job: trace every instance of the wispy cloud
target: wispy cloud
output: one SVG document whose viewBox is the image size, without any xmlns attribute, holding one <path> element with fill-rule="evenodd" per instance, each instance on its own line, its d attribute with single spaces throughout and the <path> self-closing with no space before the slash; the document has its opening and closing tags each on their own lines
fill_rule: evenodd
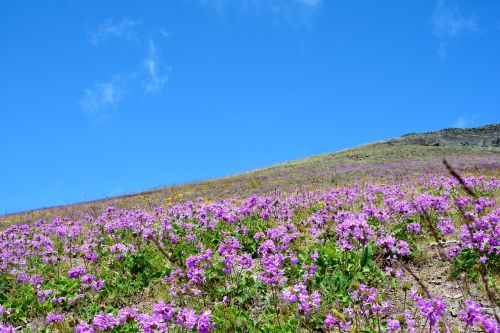
<svg viewBox="0 0 500 333">
<path fill-rule="evenodd" d="M 457 128 L 466 128 L 474 125 L 477 115 L 473 114 L 475 115 L 467 116 L 469 117 L 460 116 L 455 122 L 452 126 L 452 127 Z"/>
<path fill-rule="evenodd" d="M 95 28 L 87 28 L 87 32 L 90 42 L 93 46 L 97 46 L 105 42 L 111 38 L 124 38 L 128 40 L 132 40 L 137 38 L 136 33 L 136 29 L 142 22 L 134 20 L 128 18 L 124 18 L 119 21 L 106 20 Z"/>
<path fill-rule="evenodd" d="M 107 117 L 109 109 L 117 105 L 122 99 L 124 94 L 123 83 L 123 79 L 118 77 L 106 82 L 97 82 L 90 88 L 86 89 L 83 97 L 78 101 L 83 111 L 89 116 L 95 120 L 101 120 Z"/>
<path fill-rule="evenodd" d="M 313 6 L 319 5 L 321 2 L 321 0 L 298 0 L 298 2 L 304 4 L 304 5 Z"/>
<path fill-rule="evenodd" d="M 441 58 L 445 58 L 447 49 L 449 45 L 453 40 L 466 33 L 478 32 L 477 19 L 475 16 L 464 16 L 457 5 L 450 5 L 444 0 L 438 0 L 432 18 L 434 36 L 438 39 L 440 43 L 438 53 Z"/>
<path fill-rule="evenodd" d="M 114 75 L 109 81 L 97 81 L 90 87 L 85 90 L 83 96 L 78 101 L 83 112 L 95 121 L 100 121 L 110 117 L 112 111 L 123 101 L 126 90 L 128 97 L 135 95 L 138 91 L 147 95 L 152 95 L 161 93 L 168 81 L 171 66 L 167 65 L 161 55 L 160 49 L 155 41 L 163 41 L 173 35 L 162 28 L 158 29 L 147 29 L 141 26 L 141 22 L 127 18 L 115 22 L 110 20 L 105 21 L 96 28 L 91 30 L 87 29 L 90 42 L 95 47 L 110 38 L 123 38 L 136 41 L 129 47 L 144 48 L 144 56 L 131 63 L 131 67 L 122 71 L 120 75 Z"/>
<path fill-rule="evenodd" d="M 286 21 L 302 25 L 307 25 L 311 22 L 311 18 L 316 14 L 324 0 L 198 0 L 213 10 L 220 16 L 230 15 L 234 13 L 250 13 L 260 15 L 267 15 L 272 16 L 275 22 Z"/>
<path fill-rule="evenodd" d="M 158 55 L 157 49 L 155 44 L 151 39 L 149 42 L 148 52 L 143 62 L 147 75 L 147 80 L 145 84 L 145 92 L 148 94 L 155 94 L 161 92 L 164 86 L 168 81 L 168 75 L 171 68 L 164 65 L 161 59 Z"/>
<path fill-rule="evenodd" d="M 169 38 L 173 36 L 173 33 L 170 32 L 165 30 L 166 29 L 161 28 L 159 29 L 155 29 L 154 32 L 159 34 L 161 36 L 165 38 Z"/>
</svg>

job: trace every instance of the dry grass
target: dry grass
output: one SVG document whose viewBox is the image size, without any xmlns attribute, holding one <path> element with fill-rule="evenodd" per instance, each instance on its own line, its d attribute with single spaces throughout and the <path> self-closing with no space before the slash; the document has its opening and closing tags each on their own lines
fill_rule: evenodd
<svg viewBox="0 0 500 333">
<path fill-rule="evenodd" d="M 238 196 L 244 197 L 253 194 L 262 194 L 277 190 L 284 191 L 293 191 L 297 189 L 321 189 L 368 181 L 382 183 L 405 182 L 415 177 L 428 174 L 448 174 L 440 161 L 446 157 L 461 173 L 495 175 L 500 175 L 500 149 L 496 148 L 425 146 L 412 145 L 400 142 L 382 142 L 362 146 L 340 152 L 315 156 L 244 173 L 206 181 L 165 187 L 145 192 L 77 204 L 41 209 L 7 215 L 0 217 L 0 227 L 14 224 L 27 223 L 43 218 L 51 218 L 55 216 L 79 216 L 83 213 L 96 214 L 109 206 L 132 209 L 157 206 L 169 202 L 192 200 L 200 197 L 216 200 Z"/>
</svg>

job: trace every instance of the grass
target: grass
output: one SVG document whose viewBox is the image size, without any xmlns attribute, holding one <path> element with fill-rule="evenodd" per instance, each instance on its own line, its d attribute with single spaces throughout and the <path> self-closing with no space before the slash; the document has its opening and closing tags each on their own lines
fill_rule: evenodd
<svg viewBox="0 0 500 333">
<path fill-rule="evenodd" d="M 398 142 L 379 142 L 337 152 L 309 157 L 235 175 L 204 181 L 164 187 L 144 192 L 70 205 L 47 208 L 11 214 L 0 217 L 0 228 L 14 224 L 33 222 L 41 218 L 50 218 L 61 215 L 75 217 L 85 213 L 98 214 L 109 206 L 129 209 L 154 207 L 167 202 L 194 200 L 200 197 L 216 200 L 238 196 L 243 197 L 253 194 L 263 194 L 278 190 L 289 192 L 299 189 L 304 190 L 321 189 L 368 181 L 383 183 L 403 182 L 425 173 L 447 174 L 441 162 L 443 158 L 448 158 L 461 173 L 498 175 L 500 160 L 500 149 L 456 146 L 422 146 Z"/>
<path fill-rule="evenodd" d="M 387 333 L 387 327 L 397 321 L 407 332 L 410 320 L 424 331 L 447 327 L 462 332 L 468 328 L 455 314 L 465 309 L 469 299 L 481 303 L 488 315 L 480 318 L 482 323 L 490 323 L 497 314 L 491 305 L 496 302 L 499 289 L 496 284 L 500 263 L 496 245 L 499 210 L 492 202 L 500 193 L 499 180 L 486 177 L 456 178 L 463 182 L 445 177 L 428 177 L 420 175 L 408 183 L 382 186 L 370 183 L 330 190 L 273 194 L 267 197 L 252 196 L 241 201 L 235 198 L 221 202 L 199 201 L 193 204 L 167 204 L 137 211 L 110 209 L 99 216 L 75 220 L 58 218 L 21 226 L 13 226 L 0 233 L 0 329 L 2 323 L 26 332 L 75 332 L 75 326 L 110 332 L 154 332 L 146 329 L 147 325 L 169 325 L 169 332 L 195 331 L 181 319 L 190 310 L 196 317 L 208 314 L 215 332 L 333 332 L 339 329 L 329 326 L 327 319 L 341 321 L 345 333 Z M 462 232 L 467 225 L 475 235 L 482 235 L 484 241 L 470 244 Z M 427 321 L 435 311 L 438 322 Z M 123 315 L 133 310 L 136 314 L 127 319 Z M 160 313 L 161 317 L 151 317 L 151 313 Z M 472 217 L 473 225 L 465 217 Z"/>
</svg>

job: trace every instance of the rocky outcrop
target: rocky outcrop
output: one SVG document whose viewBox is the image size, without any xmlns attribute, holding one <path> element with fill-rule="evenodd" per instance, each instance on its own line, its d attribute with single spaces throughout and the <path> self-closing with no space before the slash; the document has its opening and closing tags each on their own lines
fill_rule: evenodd
<svg viewBox="0 0 500 333">
<path fill-rule="evenodd" d="M 449 128 L 434 132 L 420 133 L 412 133 L 406 134 L 396 139 L 388 140 L 387 143 L 397 143 L 395 142 L 425 146 L 454 146 L 471 147 L 494 148 L 500 148 L 500 124 L 495 124 L 474 128 Z"/>
</svg>

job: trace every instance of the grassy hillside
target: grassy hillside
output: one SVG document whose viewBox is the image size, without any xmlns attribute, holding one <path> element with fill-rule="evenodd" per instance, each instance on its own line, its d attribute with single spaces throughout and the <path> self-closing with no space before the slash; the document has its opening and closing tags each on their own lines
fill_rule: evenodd
<svg viewBox="0 0 500 333">
<path fill-rule="evenodd" d="M 40 218 L 58 215 L 75 216 L 83 212 L 96 214 L 109 206 L 124 208 L 135 208 L 152 207 L 169 201 L 192 200 L 201 197 L 215 200 L 238 196 L 267 193 L 275 190 L 286 191 L 293 191 L 297 189 L 320 189 L 367 181 L 386 183 L 401 182 L 423 174 L 446 174 L 441 160 L 446 157 L 460 172 L 468 174 L 489 174 L 498 175 L 500 171 L 500 124 L 470 129 L 445 129 L 440 131 L 420 134 L 408 134 L 398 138 L 357 147 L 334 153 L 319 155 L 295 161 L 288 162 L 244 173 L 206 181 L 165 187 L 150 191 L 66 206 L 54 207 L 7 215 L 0 218 L 0 223 L 4 225 L 31 222 Z"/>
<path fill-rule="evenodd" d="M 499 332 L 500 254 L 500 178 L 478 176 L 462 178 L 453 170 L 448 177 L 409 176 L 408 182 L 384 185 L 368 181 L 360 186 L 349 185 L 334 189 L 250 196 L 245 199 L 230 198 L 221 202 L 202 201 L 170 204 L 135 210 L 109 208 L 102 214 L 76 219 L 59 218 L 6 228 L 0 232 L 0 332 L 152 333 L 295 332 L 384 333 Z M 391 179 L 390 168 L 399 165 L 420 172 L 433 164 L 415 159 L 413 163 L 389 162 L 379 163 L 379 170 L 386 170 Z M 321 157 L 265 170 L 267 177 L 278 169 L 298 170 Z M 454 158 L 455 163 L 476 163 L 485 157 L 471 156 Z M 356 175 L 375 172 L 374 164 L 364 163 L 363 171 L 350 167 Z"/>
<path fill-rule="evenodd" d="M 408 136 L 209 181 L 161 189 L 141 194 L 6 216 L 7 223 L 34 222 L 27 225 L 12 225 L 0 231 L 0 332 L 58 332 L 62 333 L 133 332 L 268 332 L 410 333 L 423 332 L 474 332 L 499 333 L 500 265 L 500 157 L 496 137 L 496 126 L 485 129 L 442 131 Z M 201 196 L 222 200 L 189 200 Z M 268 193 L 241 198 L 249 193 Z M 443 157 L 448 161 L 447 170 L 443 165 Z"/>
</svg>

